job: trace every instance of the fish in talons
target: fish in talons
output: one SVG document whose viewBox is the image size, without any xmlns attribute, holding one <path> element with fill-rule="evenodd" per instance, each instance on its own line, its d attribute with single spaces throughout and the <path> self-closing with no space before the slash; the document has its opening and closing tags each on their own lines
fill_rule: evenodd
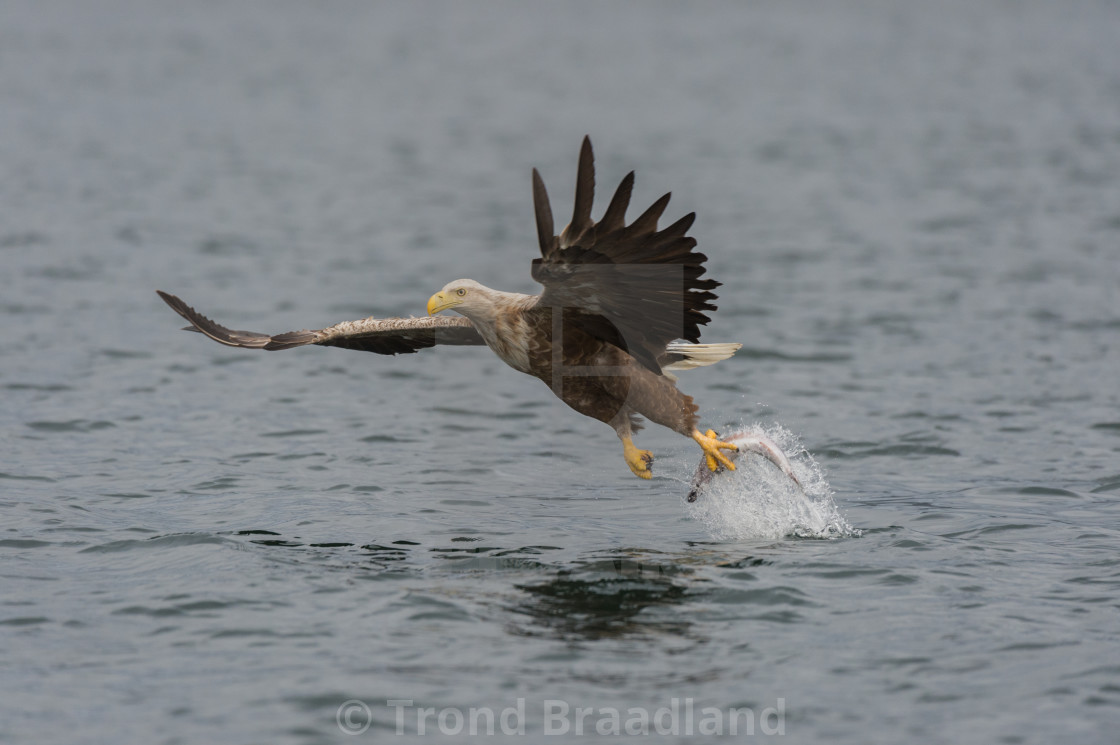
<svg viewBox="0 0 1120 745">
<path fill-rule="evenodd" d="M 720 454 L 719 468 L 711 468 L 710 457 L 706 452 L 695 472 L 687 499 L 690 503 L 695 501 L 714 479 L 718 478 L 729 469 L 735 470 L 733 463 L 747 452 L 761 455 L 774 464 L 799 487 L 803 490 L 803 486 L 794 471 L 790 460 L 783 450 L 769 437 L 758 431 L 745 430 L 734 432 L 720 439 L 725 443 L 736 447 Z M 714 432 L 709 431 L 708 437 L 717 438 Z M 730 462 L 729 467 L 721 462 L 725 459 Z"/>
</svg>

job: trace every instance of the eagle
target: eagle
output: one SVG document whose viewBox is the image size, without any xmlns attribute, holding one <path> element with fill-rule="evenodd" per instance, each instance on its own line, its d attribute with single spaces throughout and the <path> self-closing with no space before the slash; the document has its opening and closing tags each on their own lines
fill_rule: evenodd
<svg viewBox="0 0 1120 745">
<path fill-rule="evenodd" d="M 541 256 L 532 260 L 531 277 L 545 288 L 539 296 L 497 291 L 468 278 L 450 281 L 427 301 L 427 317 L 373 318 L 344 322 L 323 329 L 294 331 L 273 335 L 228 329 L 203 316 L 174 295 L 156 290 L 165 303 L 191 324 L 185 330 L 196 331 L 224 345 L 249 349 L 282 350 L 305 345 L 331 346 L 389 355 L 412 353 L 435 346 L 487 345 L 504 363 L 545 383 L 562 401 L 577 412 L 610 425 L 622 442 L 624 459 L 635 476 L 652 478 L 653 453 L 637 448 L 632 439 L 643 417 L 696 441 L 710 471 L 736 468 L 724 451 L 739 450 L 733 443 L 722 441 L 713 429 L 701 433 L 695 400 L 678 389 L 673 372 L 716 363 L 733 355 L 740 343 L 700 344 L 700 327 L 709 322 L 718 281 L 704 277 L 706 256 L 694 250 L 697 242 L 687 234 L 696 216 L 691 212 L 660 231 L 657 225 L 671 198 L 668 192 L 627 225 L 625 217 L 634 183 L 634 171 L 625 175 L 599 221 L 592 220 L 595 180 L 594 157 L 590 139 L 585 137 L 580 150 L 572 220 L 556 235 L 548 193 L 537 169 L 532 170 L 533 201 Z M 436 315 L 449 309 L 460 316 Z"/>
</svg>

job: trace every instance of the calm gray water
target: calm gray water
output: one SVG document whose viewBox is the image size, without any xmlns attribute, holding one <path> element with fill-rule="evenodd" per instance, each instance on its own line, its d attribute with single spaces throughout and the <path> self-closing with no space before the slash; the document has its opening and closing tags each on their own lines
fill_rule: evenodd
<svg viewBox="0 0 1120 745">
<path fill-rule="evenodd" d="M 1120 708 L 1120 5 L 1074 2 L 652 4 L 78 3 L 5 3 L 0 10 L 0 520 L 0 741 L 18 743 L 329 743 L 461 740 L 491 712 L 527 740 L 594 741 L 613 726 L 662 726 L 666 743 L 700 739 L 718 723 L 725 739 L 855 743 L 1115 743 Z M 724 288 L 705 340 L 744 342 L 735 359 L 681 377 L 711 425 L 757 424 L 801 444 L 824 475 L 814 493 L 854 529 L 828 540 L 766 533 L 785 505 L 757 470 L 701 513 L 682 500 L 699 451 L 687 439 L 647 430 L 638 442 L 659 455 L 654 481 L 634 479 L 609 428 L 568 411 L 537 382 L 507 369 L 486 349 L 444 349 L 395 359 L 318 347 L 270 354 L 227 349 L 185 332 L 153 290 L 169 290 L 230 327 L 278 332 L 373 315 L 422 314 L 429 294 L 461 275 L 507 290 L 535 292 L 528 267 L 535 250 L 528 171 L 541 168 L 559 215 L 567 215 L 580 138 L 595 141 L 602 190 L 637 169 L 636 210 L 671 188 L 670 219 L 698 210 L 694 232 Z"/>
</svg>

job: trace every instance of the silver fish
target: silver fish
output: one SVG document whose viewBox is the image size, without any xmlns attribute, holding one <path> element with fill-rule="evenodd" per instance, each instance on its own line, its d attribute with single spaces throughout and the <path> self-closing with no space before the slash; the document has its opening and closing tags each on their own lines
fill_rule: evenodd
<svg viewBox="0 0 1120 745">
<path fill-rule="evenodd" d="M 720 439 L 738 447 L 738 451 L 725 451 L 725 455 L 733 462 L 747 452 L 759 453 L 773 463 L 795 482 L 799 488 L 803 488 L 793 469 L 789 459 L 777 444 L 767 436 L 757 431 L 736 431 Z M 701 459 L 692 481 L 687 501 L 694 502 L 710 481 L 726 469 L 721 465 L 715 473 L 709 469 L 705 459 Z"/>
</svg>

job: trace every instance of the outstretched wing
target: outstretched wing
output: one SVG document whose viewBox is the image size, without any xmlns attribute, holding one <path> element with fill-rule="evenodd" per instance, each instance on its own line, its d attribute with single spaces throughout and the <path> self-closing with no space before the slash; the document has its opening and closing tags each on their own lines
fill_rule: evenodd
<svg viewBox="0 0 1120 745">
<path fill-rule="evenodd" d="M 589 138 L 585 137 L 580 154 L 572 221 L 559 235 L 555 235 L 549 198 L 538 172 L 533 169 L 533 194 L 541 258 L 533 260 L 532 277 L 546 288 L 535 307 L 562 311 L 564 324 L 573 323 L 585 332 L 624 349 L 647 368 L 660 373 L 659 359 L 668 343 L 679 338 L 698 343 L 701 326 L 711 319 L 703 312 L 715 310 L 713 289 L 721 283 L 704 278 L 706 256 L 693 250 L 697 240 L 686 235 L 696 216 L 692 212 L 661 231 L 656 226 L 671 197 L 666 193 L 630 225 L 624 224 L 634 180 L 632 171 L 622 181 L 602 218 L 596 224 L 591 217 L 595 181 L 593 152 Z"/>
<path fill-rule="evenodd" d="M 230 346 L 274 351 L 310 344 L 339 347 L 383 354 L 413 353 L 421 349 L 438 345 L 484 345 L 484 341 L 466 317 L 442 317 L 366 319 L 341 323 L 321 330 L 303 330 L 271 335 L 225 328 L 195 311 L 176 296 L 157 290 L 160 297 L 174 310 L 191 324 L 186 330 L 197 331 L 222 344 Z"/>
</svg>

